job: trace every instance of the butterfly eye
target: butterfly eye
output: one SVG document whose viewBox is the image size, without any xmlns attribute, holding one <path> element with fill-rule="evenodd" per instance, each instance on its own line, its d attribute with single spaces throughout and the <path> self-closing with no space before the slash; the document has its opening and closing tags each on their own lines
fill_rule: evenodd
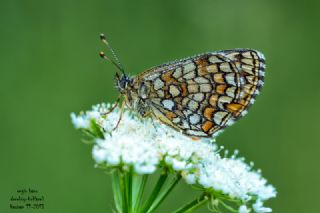
<svg viewBox="0 0 320 213">
<path fill-rule="evenodd" d="M 124 93 L 125 90 L 126 92 L 128 85 L 128 83 L 132 82 L 131 81 L 126 75 L 122 75 L 120 78 L 120 76 L 116 74 L 116 82 L 118 90 L 122 93 Z"/>
<path fill-rule="evenodd" d="M 123 76 L 120 81 L 121 87 L 121 88 L 125 89 L 127 86 L 127 80 L 125 76 Z"/>
</svg>

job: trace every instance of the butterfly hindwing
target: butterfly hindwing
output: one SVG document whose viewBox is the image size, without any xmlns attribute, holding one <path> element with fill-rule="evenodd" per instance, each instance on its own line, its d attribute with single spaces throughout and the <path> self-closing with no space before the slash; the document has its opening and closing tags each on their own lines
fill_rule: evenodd
<svg viewBox="0 0 320 213">
<path fill-rule="evenodd" d="M 154 67 L 138 76 L 137 84 L 148 82 L 148 98 L 147 103 L 154 116 L 163 122 L 188 135 L 199 137 L 208 137 L 213 135 L 243 115 L 251 104 L 261 88 L 263 84 L 264 68 L 264 58 L 262 54 L 257 51 L 248 49 L 237 49 L 207 53 Z"/>
</svg>

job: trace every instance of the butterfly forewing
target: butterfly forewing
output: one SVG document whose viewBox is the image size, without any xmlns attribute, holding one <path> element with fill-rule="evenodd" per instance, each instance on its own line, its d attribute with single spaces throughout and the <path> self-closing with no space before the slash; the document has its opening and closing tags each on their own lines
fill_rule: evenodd
<svg viewBox="0 0 320 213">
<path fill-rule="evenodd" d="M 147 91 L 146 103 L 154 116 L 166 124 L 171 126 L 187 135 L 199 137 L 208 137 L 213 135 L 246 113 L 246 111 L 253 102 L 260 89 L 263 84 L 264 76 L 264 58 L 262 54 L 257 51 L 248 49 L 236 49 L 207 53 L 177 61 L 172 62 L 152 68 L 141 74 L 134 80 L 138 88 L 142 83 Z"/>
</svg>

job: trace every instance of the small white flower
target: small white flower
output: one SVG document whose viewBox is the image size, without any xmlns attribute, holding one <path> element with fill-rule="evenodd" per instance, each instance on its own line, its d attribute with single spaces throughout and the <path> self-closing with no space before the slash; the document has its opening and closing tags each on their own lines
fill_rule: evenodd
<svg viewBox="0 0 320 213">
<path fill-rule="evenodd" d="M 157 168 L 155 165 L 142 165 L 136 164 L 138 165 L 134 165 L 134 167 L 135 171 L 139 174 L 151 174 L 155 172 Z"/>
<path fill-rule="evenodd" d="M 249 210 L 246 205 L 241 205 L 238 211 L 240 213 L 249 213 L 250 212 L 250 208 Z"/>
<path fill-rule="evenodd" d="M 75 128 L 80 129 L 85 129 L 90 127 L 90 121 L 87 116 L 83 116 L 83 115 L 76 116 L 75 113 L 71 113 L 71 118 L 72 122 L 75 127 Z"/>
<path fill-rule="evenodd" d="M 99 149 L 99 148 L 95 146 L 92 151 L 92 154 L 94 159 L 97 163 L 101 163 L 105 162 L 106 156 L 106 151 L 103 149 Z"/>
<path fill-rule="evenodd" d="M 272 210 L 273 209 L 269 208 L 263 206 L 263 202 L 259 199 L 255 202 L 257 203 L 254 203 L 252 207 L 253 207 L 254 211 L 257 213 L 263 213 L 272 212 Z"/>
<path fill-rule="evenodd" d="M 114 130 L 120 116 L 119 108 L 117 108 L 106 116 L 102 114 L 108 111 L 109 105 L 101 104 L 93 107 L 92 110 L 78 116 L 71 114 L 72 122 L 76 128 L 87 129 L 93 128 L 90 122 L 96 122 L 101 128 L 105 138 L 96 138 L 92 153 L 94 161 L 99 164 L 106 164 L 107 166 L 120 167 L 125 170 L 131 167 L 137 174 L 150 174 L 155 172 L 159 168 L 163 166 L 173 169 L 176 173 L 181 174 L 182 178 L 189 184 L 198 184 L 204 188 L 221 192 L 233 198 L 240 199 L 246 203 L 256 197 L 257 201 L 253 206 L 254 211 L 259 212 L 271 212 L 270 208 L 263 207 L 262 201 L 269 199 L 276 196 L 276 192 L 275 188 L 267 183 L 260 173 L 252 170 L 252 164 L 246 164 L 243 159 L 237 157 L 237 150 L 230 158 L 220 155 L 218 147 L 213 140 L 203 139 L 195 141 L 188 137 L 165 125 L 161 124 L 157 121 L 145 118 L 141 119 L 133 113 L 126 110 L 123 113 L 119 126 Z M 245 204 L 239 208 L 239 212 L 245 213 L 250 211 Z"/>
<path fill-rule="evenodd" d="M 195 184 L 196 182 L 196 178 L 194 174 L 190 174 L 183 176 L 183 173 L 182 175 L 187 183 L 190 184 Z"/>
<path fill-rule="evenodd" d="M 180 161 L 176 159 L 173 159 L 172 164 L 173 169 L 177 171 L 182 171 L 180 170 L 186 169 L 186 162 L 184 161 Z"/>
</svg>

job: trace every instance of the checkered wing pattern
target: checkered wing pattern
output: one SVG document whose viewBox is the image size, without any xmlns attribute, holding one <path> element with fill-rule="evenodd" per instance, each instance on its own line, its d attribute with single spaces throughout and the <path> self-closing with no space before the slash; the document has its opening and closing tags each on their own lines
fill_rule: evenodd
<svg viewBox="0 0 320 213">
<path fill-rule="evenodd" d="M 253 103 L 263 84 L 264 80 L 264 75 L 265 61 L 264 57 L 260 52 L 249 49 L 236 49 L 207 53 L 161 65 L 150 69 L 138 76 L 137 81 L 138 84 L 144 83 L 148 90 L 147 103 L 153 115 L 166 124 L 171 126 L 185 134 L 197 137 L 209 137 L 214 135 L 220 130 L 231 124 L 246 113 L 249 106 Z"/>
</svg>

